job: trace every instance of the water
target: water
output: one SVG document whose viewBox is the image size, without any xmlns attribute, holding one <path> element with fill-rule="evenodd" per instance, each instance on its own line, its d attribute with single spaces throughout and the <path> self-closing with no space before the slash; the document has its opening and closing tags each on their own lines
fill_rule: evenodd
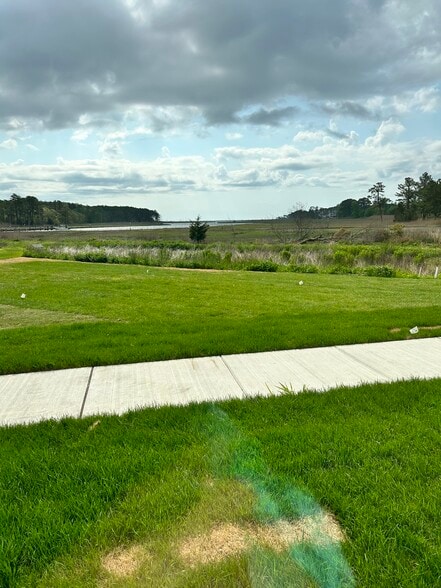
<svg viewBox="0 0 441 588">
<path fill-rule="evenodd" d="M 81 231 L 87 232 L 98 231 L 111 231 L 144 230 L 156 230 L 160 229 L 183 228 L 187 228 L 190 226 L 190 222 L 176 222 L 172 223 L 167 223 L 159 225 L 133 225 L 111 226 L 77 227 L 66 229 L 60 229 L 58 230 Z M 235 222 L 211 221 L 207 221 L 208 226 L 226 226 L 236 224 Z"/>
</svg>

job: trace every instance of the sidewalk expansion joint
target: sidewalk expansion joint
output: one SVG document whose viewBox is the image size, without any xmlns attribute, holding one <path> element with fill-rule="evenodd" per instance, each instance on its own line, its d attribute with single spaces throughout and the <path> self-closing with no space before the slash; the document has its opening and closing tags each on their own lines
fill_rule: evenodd
<svg viewBox="0 0 441 588">
<path fill-rule="evenodd" d="M 81 406 L 79 418 L 82 418 L 89 390 L 93 373 L 95 367 L 91 367 L 91 369 L 88 380 L 84 397 Z"/>
<path fill-rule="evenodd" d="M 335 346 L 335 348 L 347 357 L 348 357 L 369 369 L 373 372 L 386 379 L 386 381 L 391 381 L 391 376 L 383 371 L 378 369 L 377 367 L 372 366 L 372 364 L 354 355 L 342 348 L 343 346 Z"/>
<path fill-rule="evenodd" d="M 232 377 L 239 387 L 244 394 L 246 395 L 246 392 L 243 387 L 241 383 L 224 358 L 224 356 L 220 355 L 219 357 L 228 370 Z"/>
</svg>

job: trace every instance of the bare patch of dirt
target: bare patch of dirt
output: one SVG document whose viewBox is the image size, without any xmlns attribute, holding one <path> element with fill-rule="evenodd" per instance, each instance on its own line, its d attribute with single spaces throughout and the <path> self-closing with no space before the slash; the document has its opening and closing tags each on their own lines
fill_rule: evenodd
<svg viewBox="0 0 441 588">
<path fill-rule="evenodd" d="M 392 333 L 397 333 L 401 332 L 402 329 L 400 328 L 393 328 L 389 329 L 389 332 Z"/>
<path fill-rule="evenodd" d="M 336 519 L 328 513 L 322 513 L 315 516 L 305 517 L 296 521 L 281 520 L 272 525 L 238 525 L 227 523 L 218 525 L 207 533 L 185 539 L 178 547 L 179 557 L 190 567 L 210 563 L 216 563 L 229 557 L 237 555 L 247 550 L 254 544 L 259 544 L 278 552 L 283 552 L 296 543 L 306 542 L 321 545 L 345 541 L 345 536 Z"/>
<path fill-rule="evenodd" d="M 270 532 L 269 539 L 275 537 L 275 545 L 279 544 L 281 546 L 280 550 L 284 550 L 294 543 L 306 542 L 318 544 L 327 544 L 331 542 L 341 542 L 345 540 L 344 534 L 337 521 L 332 515 L 326 513 L 315 516 L 303 518 L 295 522 L 283 520 L 279 521 L 271 527 L 264 528 L 266 533 Z"/>
<path fill-rule="evenodd" d="M 126 578 L 131 576 L 137 572 L 144 561 L 150 559 L 150 556 L 146 550 L 142 545 L 134 545 L 128 548 L 119 548 L 111 552 L 101 559 L 102 566 L 106 572 L 119 578 Z"/>
<path fill-rule="evenodd" d="M 206 534 L 201 535 L 189 538 L 182 542 L 179 548 L 179 556 L 185 563 L 191 567 L 197 566 L 202 563 L 215 563 L 231 556 L 236 555 L 246 550 L 247 546 L 247 534 L 244 528 L 227 522 L 216 527 Z"/>
</svg>

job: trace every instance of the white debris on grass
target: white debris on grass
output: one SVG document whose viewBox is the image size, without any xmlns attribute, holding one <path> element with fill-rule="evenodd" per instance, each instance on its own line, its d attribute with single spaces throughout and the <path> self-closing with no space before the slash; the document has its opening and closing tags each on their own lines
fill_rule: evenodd
<svg viewBox="0 0 441 588">
<path fill-rule="evenodd" d="M 411 328 L 409 332 L 413 335 L 416 334 L 418 334 L 419 330 L 417 326 L 416 326 L 412 328 Z"/>
</svg>

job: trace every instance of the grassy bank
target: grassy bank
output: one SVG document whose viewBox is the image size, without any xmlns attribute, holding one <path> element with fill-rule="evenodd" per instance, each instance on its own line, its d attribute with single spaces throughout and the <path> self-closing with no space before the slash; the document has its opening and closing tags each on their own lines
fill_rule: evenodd
<svg viewBox="0 0 441 588">
<path fill-rule="evenodd" d="M 441 386 L 440 380 L 339 389 L 326 394 L 305 394 L 177 408 L 150 409 L 120 417 L 52 422 L 0 430 L 0 584 L 6 587 L 164 586 L 169 587 L 289 586 L 430 587 L 438 585 L 441 553 L 439 540 L 441 487 L 439 473 Z M 329 543 L 312 537 L 281 546 L 270 542 L 266 533 L 273 532 L 281 518 L 288 525 L 312 514 L 321 515 L 327 511 L 343 534 Z M 210 547 L 215 547 L 221 529 L 224 557 L 212 558 Z M 253 545 L 244 546 L 237 542 L 239 529 L 248 529 Z"/>
<path fill-rule="evenodd" d="M 145 267 L 67 262 L 30 262 L 1 265 L 0 300 L 0 373 L 8 373 L 80 366 L 169 359 L 175 358 L 399 339 L 409 336 L 408 329 L 416 325 L 436 328 L 420 332 L 421 336 L 439 335 L 441 310 L 438 279 L 409 279 L 391 280 L 361 276 L 280 273 L 179 271 Z"/>
</svg>

